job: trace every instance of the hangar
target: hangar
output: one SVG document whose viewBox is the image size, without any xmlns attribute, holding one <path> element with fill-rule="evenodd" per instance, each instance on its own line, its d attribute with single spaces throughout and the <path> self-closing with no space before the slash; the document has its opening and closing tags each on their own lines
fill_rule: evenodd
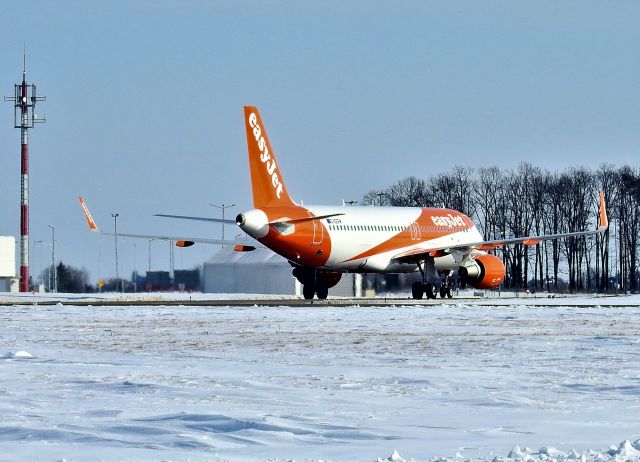
<svg viewBox="0 0 640 462">
<path fill-rule="evenodd" d="M 18 279 L 16 278 L 15 255 L 16 242 L 14 236 L 0 236 L 0 292 L 17 292 L 18 288 Z"/>
</svg>

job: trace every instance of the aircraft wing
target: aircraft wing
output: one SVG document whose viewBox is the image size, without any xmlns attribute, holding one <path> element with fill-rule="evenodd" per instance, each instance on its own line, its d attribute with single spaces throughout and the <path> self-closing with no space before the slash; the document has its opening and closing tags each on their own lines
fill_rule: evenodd
<svg viewBox="0 0 640 462">
<path fill-rule="evenodd" d="M 512 244 L 523 244 L 526 246 L 534 246 L 543 241 L 570 237 L 585 236 L 603 233 L 608 227 L 608 220 L 603 192 L 599 193 L 599 226 L 596 230 L 532 236 L 495 240 L 481 241 L 450 246 L 445 246 L 429 248 L 419 248 L 406 251 L 394 256 L 393 259 L 400 260 L 415 259 L 421 257 L 436 257 L 451 253 L 456 251 L 464 253 L 468 253 L 474 250 L 485 251 L 491 250 L 501 246 Z"/>
<path fill-rule="evenodd" d="M 241 244 L 249 242 L 247 241 L 214 239 L 194 237 L 159 235 L 136 234 L 124 233 L 117 233 L 117 237 L 124 237 L 157 240 L 175 241 L 177 246 L 182 247 L 187 247 L 192 245 L 195 243 L 201 243 L 219 245 L 231 245 L 235 246 Z M 94 220 L 82 196 L 78 196 L 80 203 L 90 230 L 95 233 L 111 236 L 116 236 L 116 233 L 105 232 L 101 231 Z M 263 247 L 252 242 L 250 247 Z"/>
</svg>

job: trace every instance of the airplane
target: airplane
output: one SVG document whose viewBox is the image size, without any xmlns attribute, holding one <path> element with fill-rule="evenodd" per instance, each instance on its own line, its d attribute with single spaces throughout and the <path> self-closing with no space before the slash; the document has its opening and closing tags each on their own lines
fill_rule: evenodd
<svg viewBox="0 0 640 462">
<path fill-rule="evenodd" d="M 506 272 L 502 259 L 488 252 L 498 247 L 513 244 L 532 246 L 547 240 L 604 233 L 608 226 L 604 194 L 599 194 L 599 226 L 594 230 L 491 240 L 484 240 L 472 219 L 458 211 L 444 208 L 361 206 L 306 206 L 295 202 L 290 196 L 257 106 L 244 106 L 244 113 L 253 201 L 253 208 L 238 214 L 235 220 L 162 214 L 156 216 L 182 219 L 233 223 L 260 244 L 250 244 L 224 240 L 129 234 L 117 234 L 123 237 L 174 240 L 178 246 L 187 247 L 197 242 L 226 245 L 233 244 L 236 251 L 251 251 L 258 247 L 266 247 L 287 259 L 292 267 L 292 274 L 302 284 L 304 299 L 326 299 L 330 289 L 338 283 L 343 273 L 421 273 L 421 280 L 412 284 L 412 297 L 416 299 L 453 297 L 451 280 L 455 271 L 465 284 L 478 289 L 492 289 L 502 285 Z M 91 231 L 100 232 L 81 196 L 80 201 Z"/>
</svg>

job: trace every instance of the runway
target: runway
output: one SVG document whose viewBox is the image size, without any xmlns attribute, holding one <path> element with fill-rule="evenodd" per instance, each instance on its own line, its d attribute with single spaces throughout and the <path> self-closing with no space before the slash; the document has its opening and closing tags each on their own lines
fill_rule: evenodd
<svg viewBox="0 0 640 462">
<path fill-rule="evenodd" d="M 0 306 L 58 305 L 89 306 L 176 306 L 213 307 L 226 306 L 249 307 L 253 306 L 286 307 L 345 307 L 356 306 L 379 307 L 410 306 L 467 306 L 490 307 L 529 306 L 548 307 L 559 306 L 582 307 L 640 307 L 640 296 L 636 295 L 625 296 L 607 295 L 521 295 L 511 292 L 502 296 L 496 293 L 490 293 L 485 297 L 472 296 L 466 293 L 459 297 L 415 300 L 407 296 L 394 295 L 364 298 L 342 297 L 331 297 L 325 300 L 306 300 L 300 297 L 288 296 L 234 294 L 172 293 L 147 293 L 125 294 L 112 293 L 98 294 L 27 294 L 0 293 Z"/>
</svg>

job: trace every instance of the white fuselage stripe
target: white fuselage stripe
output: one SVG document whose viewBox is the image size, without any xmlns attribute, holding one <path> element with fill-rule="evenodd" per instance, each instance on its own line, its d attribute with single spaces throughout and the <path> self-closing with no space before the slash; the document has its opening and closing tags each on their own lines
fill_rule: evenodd
<svg viewBox="0 0 640 462">
<path fill-rule="evenodd" d="M 331 254 L 323 268 L 337 270 L 382 271 L 416 271 L 416 265 L 402 265 L 398 264 L 391 268 L 393 257 L 407 251 L 422 249 L 426 250 L 448 246 L 459 246 L 469 243 L 481 241 L 482 237 L 475 226 L 464 228 L 449 226 L 433 227 L 423 226 L 416 230 L 416 243 L 394 248 L 386 248 L 382 251 L 366 257 L 352 260 L 356 257 L 392 239 L 401 232 L 410 228 L 422 214 L 422 208 L 378 207 L 342 207 L 308 206 L 308 210 L 315 215 L 323 215 L 343 213 L 340 217 L 325 219 L 321 221 L 328 230 L 331 241 Z M 436 266 L 444 266 L 440 269 L 454 269 L 458 266 L 454 259 L 449 257 L 436 258 Z M 446 234 L 431 240 L 422 240 L 419 233 L 437 230 Z"/>
</svg>

